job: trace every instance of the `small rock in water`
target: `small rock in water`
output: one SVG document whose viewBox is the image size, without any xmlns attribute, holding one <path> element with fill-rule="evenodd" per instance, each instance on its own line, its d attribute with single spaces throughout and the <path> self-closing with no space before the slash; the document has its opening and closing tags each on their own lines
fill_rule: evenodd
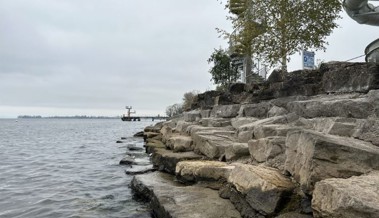
<svg viewBox="0 0 379 218">
<path fill-rule="evenodd" d="M 144 148 L 138 147 L 134 145 L 128 145 L 127 148 L 131 151 L 139 151 L 144 150 Z"/>
<path fill-rule="evenodd" d="M 135 134 L 134 133 L 134 137 L 143 137 L 144 133 L 145 132 L 142 131 L 138 132 Z"/>
<path fill-rule="evenodd" d="M 121 137 L 121 140 L 126 140 L 128 138 L 126 137 Z"/>
<path fill-rule="evenodd" d="M 124 165 L 130 165 L 134 163 L 135 162 L 135 158 L 131 156 L 127 156 L 125 157 L 121 160 L 119 164 Z"/>
<path fill-rule="evenodd" d="M 123 141 L 119 140 L 117 140 L 116 143 L 123 143 Z"/>
</svg>

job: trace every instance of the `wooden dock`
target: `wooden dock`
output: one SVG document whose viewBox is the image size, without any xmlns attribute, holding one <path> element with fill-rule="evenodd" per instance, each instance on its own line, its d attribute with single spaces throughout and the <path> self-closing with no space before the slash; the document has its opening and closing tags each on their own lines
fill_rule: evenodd
<svg viewBox="0 0 379 218">
<path fill-rule="evenodd" d="M 133 121 L 150 120 L 154 121 L 157 120 L 167 120 L 168 118 L 169 117 L 161 116 L 122 116 L 121 119 L 123 121 Z"/>
</svg>

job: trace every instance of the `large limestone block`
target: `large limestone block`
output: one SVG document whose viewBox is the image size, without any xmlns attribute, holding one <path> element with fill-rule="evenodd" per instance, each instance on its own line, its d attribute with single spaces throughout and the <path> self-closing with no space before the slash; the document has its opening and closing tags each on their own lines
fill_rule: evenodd
<svg viewBox="0 0 379 218">
<path fill-rule="evenodd" d="M 205 158 L 201 155 L 196 154 L 193 152 L 185 152 L 175 153 L 172 151 L 164 149 L 158 149 L 158 148 L 154 150 L 152 157 L 152 159 L 153 165 L 158 168 L 158 170 L 167 172 L 173 174 L 175 174 L 175 169 L 178 162 L 185 160 L 197 160 Z"/>
<path fill-rule="evenodd" d="M 246 131 L 239 131 L 237 134 L 237 138 L 238 142 L 242 143 L 246 143 L 253 138 L 253 130 L 248 130 Z"/>
<path fill-rule="evenodd" d="M 286 141 L 286 155 L 285 168 L 301 185 L 304 191 L 308 193 L 312 192 L 315 183 L 321 180 L 334 177 L 339 178 L 346 178 L 355 175 L 359 175 L 370 171 L 379 169 L 379 148 L 369 143 L 354 139 L 324 134 L 318 132 L 307 130 L 296 130 L 288 133 Z"/>
<path fill-rule="evenodd" d="M 236 143 L 232 143 L 231 146 L 225 148 L 225 159 L 228 161 L 232 160 L 236 160 L 242 157 L 250 156 L 248 144 L 246 143 L 242 143 L 234 142 Z"/>
<path fill-rule="evenodd" d="M 259 125 L 254 128 L 253 134 L 255 139 L 265 138 L 271 136 L 286 136 L 288 131 L 296 129 L 298 129 L 298 127 L 289 126 L 287 125 L 272 124 L 268 124 L 266 125 Z"/>
<path fill-rule="evenodd" d="M 225 149 L 233 144 L 236 140 L 234 136 L 234 131 L 223 131 L 213 130 L 209 130 L 207 131 L 203 131 L 195 132 L 192 136 L 194 142 L 194 146 L 195 150 L 200 152 L 206 156 L 210 158 L 218 158 L 224 155 L 225 153 Z"/>
<path fill-rule="evenodd" d="M 152 208 L 154 217 L 165 218 L 241 218 L 240 214 L 229 200 L 220 198 L 217 191 L 196 185 L 192 186 L 185 186 L 175 182 L 173 177 L 164 173 L 156 172 L 147 174 L 135 176 L 130 185 L 135 192 L 134 193 L 147 200 Z"/>
<path fill-rule="evenodd" d="M 322 87 L 325 92 L 330 93 L 359 92 L 366 92 L 372 89 L 378 89 L 379 75 L 379 67 L 374 63 L 360 63 L 338 62 L 331 63 L 327 63 L 323 64 L 320 69 L 324 72 L 322 80 Z"/>
<path fill-rule="evenodd" d="M 259 163 L 269 161 L 267 160 L 275 158 L 280 155 L 284 156 L 285 148 L 286 137 L 274 136 L 270 136 L 272 137 L 263 138 L 256 140 L 250 140 L 248 143 L 249 150 L 251 157 Z M 284 161 L 282 157 L 282 164 L 284 164 Z"/>
<path fill-rule="evenodd" d="M 233 132 L 234 134 L 234 128 L 230 126 L 224 127 L 206 127 L 198 125 L 191 125 L 187 127 L 186 133 L 191 136 L 193 136 L 196 132 L 205 131 L 212 131 L 220 133 L 225 133 L 225 134 L 229 132 Z"/>
<path fill-rule="evenodd" d="M 169 126 L 167 125 L 165 125 L 161 128 L 160 133 L 162 137 L 162 142 L 165 143 L 169 140 L 170 136 L 171 138 L 173 134 L 173 129 Z"/>
<path fill-rule="evenodd" d="M 166 146 L 168 147 L 175 152 L 182 152 L 189 151 L 193 150 L 191 146 L 192 146 L 193 142 L 192 138 L 188 136 L 178 135 L 174 136 L 173 136 L 167 141 Z"/>
<path fill-rule="evenodd" d="M 288 112 L 285 108 L 276 106 L 275 105 L 267 112 L 267 116 L 270 117 L 284 115 L 288 113 Z"/>
<path fill-rule="evenodd" d="M 299 119 L 299 117 L 295 114 L 293 113 L 285 115 L 272 117 L 267 118 L 258 120 L 254 122 L 243 125 L 238 128 L 238 131 L 243 131 L 254 130 L 256 126 L 272 124 L 287 124 L 295 121 Z"/>
<path fill-rule="evenodd" d="M 356 176 L 346 179 L 339 179 L 335 178 L 331 179 L 327 179 L 316 183 L 315 189 L 313 193 L 312 206 L 315 217 L 332 218 L 336 217 L 351 218 L 375 218 L 379 217 L 379 172 L 378 171 L 362 176 Z"/>
<path fill-rule="evenodd" d="M 323 98 L 315 99 L 304 101 L 299 101 L 289 102 L 287 105 L 287 110 L 295 113 L 300 116 L 307 118 L 324 117 L 336 117 L 359 118 L 366 118 L 374 113 L 374 108 L 367 98 L 363 98 L 358 95 L 356 96 L 350 96 L 350 98 L 342 98 L 338 99 Z"/>
<path fill-rule="evenodd" d="M 273 215 L 282 202 L 286 202 L 295 187 L 293 183 L 287 178 L 281 174 L 278 170 L 271 168 L 259 166 L 255 166 L 244 164 L 236 164 L 234 169 L 229 173 L 228 182 L 235 186 L 238 191 L 245 195 L 247 201 L 251 207 L 265 215 Z"/>
<path fill-rule="evenodd" d="M 201 122 L 202 126 L 209 127 L 223 127 L 230 126 L 231 124 L 230 119 L 226 118 L 204 118 L 200 120 L 200 124 Z"/>
<path fill-rule="evenodd" d="M 185 112 L 183 114 L 184 121 L 189 122 L 193 122 L 198 121 L 201 117 L 201 115 L 200 111 L 194 110 L 193 111 Z"/>
<path fill-rule="evenodd" d="M 212 110 L 211 113 L 211 117 L 229 118 L 232 118 L 237 116 L 238 114 L 239 108 L 240 110 L 241 105 L 237 104 L 232 104 L 234 105 L 215 105 Z"/>
<path fill-rule="evenodd" d="M 238 116 L 247 117 L 266 118 L 269 110 L 273 107 L 272 103 L 268 102 L 260 102 L 262 103 L 252 104 L 248 104 L 242 105 Z"/>
<path fill-rule="evenodd" d="M 183 120 L 179 120 L 181 121 L 178 121 L 176 127 L 172 130 L 175 132 L 181 134 L 185 134 L 188 127 L 189 126 L 195 124 L 192 122 L 187 122 Z"/>
<path fill-rule="evenodd" d="M 161 149 L 166 147 L 164 143 L 160 140 L 152 139 L 147 139 L 147 141 L 145 145 L 146 151 L 148 153 L 152 153 L 157 149 Z"/>
<path fill-rule="evenodd" d="M 182 161 L 177 164 L 176 169 L 176 176 L 182 180 L 188 181 L 190 182 L 194 181 L 209 180 L 226 180 L 230 172 L 234 167 L 227 164 L 228 163 L 217 161 L 204 161 L 198 160 L 200 161 Z"/>
<path fill-rule="evenodd" d="M 242 125 L 246 125 L 247 124 L 252 123 L 258 120 L 258 118 L 250 117 L 235 117 L 237 118 L 232 118 L 231 121 L 231 125 L 236 129 L 240 128 Z"/>
</svg>

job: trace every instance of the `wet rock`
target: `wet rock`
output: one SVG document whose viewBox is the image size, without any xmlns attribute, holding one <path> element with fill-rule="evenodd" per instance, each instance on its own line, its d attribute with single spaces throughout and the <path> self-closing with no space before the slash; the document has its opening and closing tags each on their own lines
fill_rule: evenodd
<svg viewBox="0 0 379 218">
<path fill-rule="evenodd" d="M 205 157 L 204 156 L 196 154 L 193 152 L 185 152 L 175 153 L 172 151 L 164 149 L 155 149 L 155 150 L 152 156 L 152 161 L 154 166 L 158 168 L 158 170 L 167 172 L 171 174 L 175 174 L 175 169 L 178 162 L 186 160 L 197 160 L 202 159 Z"/>
<path fill-rule="evenodd" d="M 120 160 L 119 164 L 122 165 L 130 165 L 135 164 L 135 158 L 132 156 L 127 156 L 125 157 L 121 160 Z"/>
<path fill-rule="evenodd" d="M 314 210 L 314 217 L 338 217 L 355 218 L 359 217 L 370 218 L 379 217 L 379 170 L 366 175 L 360 176 L 356 176 L 346 179 L 339 179 L 335 178 L 331 179 L 327 179 L 316 183 L 315 189 L 313 193 L 312 207 Z"/>
<path fill-rule="evenodd" d="M 131 186 L 137 195 L 141 195 L 149 201 L 155 217 L 166 218 L 204 217 L 211 218 L 239 218 L 241 217 L 239 213 L 234 207 L 230 201 L 220 198 L 217 191 L 199 186 L 183 186 L 173 181 L 173 177 L 160 172 L 155 172 L 147 174 L 135 176 L 132 181 Z"/>
<path fill-rule="evenodd" d="M 229 199 L 240 213 L 243 218 L 263 218 L 266 216 L 264 216 L 257 211 L 253 209 L 250 205 L 246 200 L 244 195 L 237 191 L 232 185 L 227 183 L 222 187 L 220 188 L 219 193 L 220 197 L 227 199 Z"/>
<path fill-rule="evenodd" d="M 119 140 L 117 140 L 116 143 L 125 143 L 123 141 Z"/>
<path fill-rule="evenodd" d="M 141 131 L 136 133 L 132 136 L 135 137 L 143 137 L 144 133 L 145 132 Z M 122 137 L 121 139 L 123 139 Z"/>
<path fill-rule="evenodd" d="M 131 144 L 127 146 L 128 150 L 133 151 L 140 151 L 144 150 L 144 148 L 138 147 L 132 144 Z"/>
<path fill-rule="evenodd" d="M 305 193 L 311 193 L 315 183 L 321 180 L 333 177 L 340 178 L 347 178 L 351 176 L 358 175 L 369 172 L 373 170 L 379 170 L 379 148 L 369 143 L 354 139 L 324 134 L 309 130 L 295 130 L 288 133 L 286 141 L 286 155 L 285 168 L 300 184 Z"/>
<path fill-rule="evenodd" d="M 273 168 L 243 164 L 238 164 L 236 163 L 234 168 L 229 175 L 228 180 L 238 191 L 246 196 L 246 200 L 252 208 L 265 215 L 273 215 L 279 207 L 283 206 L 281 204 L 289 199 L 295 186 L 289 179 L 283 176 L 280 172 Z"/>
<path fill-rule="evenodd" d="M 192 182 L 204 180 L 208 181 L 211 180 L 217 181 L 218 180 L 226 180 L 228 176 L 230 171 L 235 167 L 229 166 L 225 162 L 215 161 L 209 161 L 199 160 L 197 161 L 182 161 L 177 164 L 176 169 L 176 176 L 182 181 L 188 182 Z"/>
<path fill-rule="evenodd" d="M 166 147 L 165 144 L 162 143 L 162 141 L 154 139 L 148 139 L 146 145 L 145 144 L 146 152 L 148 153 L 152 153 L 157 149 L 161 149 Z"/>
<path fill-rule="evenodd" d="M 150 165 L 142 166 L 137 165 L 133 165 L 132 167 L 125 170 L 125 173 L 128 175 L 135 175 L 144 174 L 150 172 L 154 172 L 156 170 L 151 163 Z"/>
</svg>

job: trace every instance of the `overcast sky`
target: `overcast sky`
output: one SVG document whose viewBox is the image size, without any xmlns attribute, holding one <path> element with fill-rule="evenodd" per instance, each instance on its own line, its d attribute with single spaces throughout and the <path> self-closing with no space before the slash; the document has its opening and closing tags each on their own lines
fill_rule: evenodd
<svg viewBox="0 0 379 218">
<path fill-rule="evenodd" d="M 217 0 L 53 0 L 0 0 L 0 117 L 15 117 L 22 114 L 50 116 L 55 115 L 101 115 L 114 116 L 122 114 L 126 105 L 130 105 L 140 114 L 163 114 L 167 106 L 181 101 L 183 93 L 194 90 L 205 91 L 213 88 L 208 71 L 210 67 L 206 61 L 215 47 L 226 47 L 226 41 L 219 38 L 215 27 L 230 30 L 230 23 L 225 18 L 227 13 Z M 379 36 L 379 27 L 359 25 L 345 15 L 339 22 L 340 26 L 328 39 L 329 44 L 327 52 L 316 52 L 316 58 L 323 61 L 338 60 L 343 61 L 361 55 L 368 44 Z M 301 55 L 294 55 L 289 65 L 289 70 L 301 69 Z M 361 58 L 355 61 L 365 60 Z"/>
</svg>

